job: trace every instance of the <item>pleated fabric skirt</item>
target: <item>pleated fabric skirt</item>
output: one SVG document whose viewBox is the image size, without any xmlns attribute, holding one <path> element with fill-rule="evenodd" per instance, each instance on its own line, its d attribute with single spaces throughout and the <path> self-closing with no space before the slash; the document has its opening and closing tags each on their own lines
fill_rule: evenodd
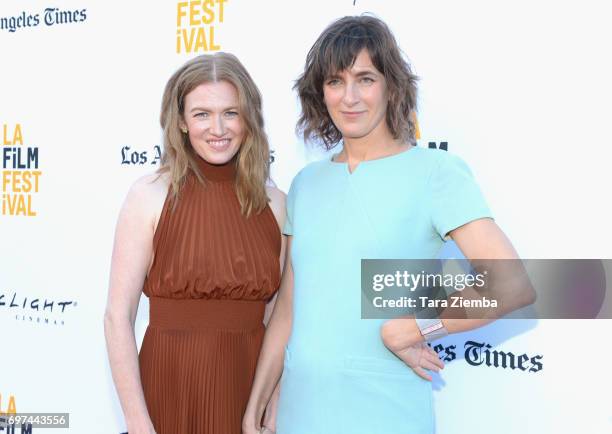
<svg viewBox="0 0 612 434">
<path fill-rule="evenodd" d="M 240 434 L 242 419 L 247 404 L 264 333 L 263 319 L 265 302 L 261 301 L 187 299 L 173 299 L 150 297 L 150 319 L 139 355 L 140 373 L 147 407 L 157 434 Z"/>
</svg>

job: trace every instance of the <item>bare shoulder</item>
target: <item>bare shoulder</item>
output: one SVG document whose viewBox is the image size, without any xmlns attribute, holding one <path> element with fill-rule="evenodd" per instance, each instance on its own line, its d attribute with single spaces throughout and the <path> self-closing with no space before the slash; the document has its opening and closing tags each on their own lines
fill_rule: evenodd
<svg viewBox="0 0 612 434">
<path fill-rule="evenodd" d="M 166 173 L 158 174 L 160 173 L 151 173 L 138 178 L 132 185 L 129 194 L 141 196 L 143 195 L 151 198 L 157 195 L 164 194 L 164 196 L 170 183 L 169 175 Z"/>
<path fill-rule="evenodd" d="M 137 219 L 151 224 L 155 227 L 163 207 L 170 183 L 168 174 L 153 173 L 142 176 L 133 183 L 129 190 L 123 205 L 122 213 L 132 216 Z"/>
<path fill-rule="evenodd" d="M 284 213 L 286 198 L 286 194 L 275 186 L 266 186 L 266 190 L 267 194 L 270 199 L 270 205 L 274 212 L 275 209 L 280 210 Z"/>
<path fill-rule="evenodd" d="M 286 212 L 286 194 L 275 186 L 266 185 L 266 190 L 267 194 L 270 199 L 269 205 L 273 212 L 280 227 L 282 228 L 284 224 Z"/>
<path fill-rule="evenodd" d="M 267 185 L 266 187 L 266 191 L 271 201 L 276 202 L 283 204 L 285 204 L 284 203 L 286 199 L 286 194 L 275 186 Z"/>
</svg>

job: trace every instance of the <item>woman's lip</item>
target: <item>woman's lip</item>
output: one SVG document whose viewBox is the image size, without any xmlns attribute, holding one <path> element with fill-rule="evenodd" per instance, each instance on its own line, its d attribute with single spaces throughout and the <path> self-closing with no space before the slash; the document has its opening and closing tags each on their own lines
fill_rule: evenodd
<svg viewBox="0 0 612 434">
<path fill-rule="evenodd" d="M 342 111 L 343 114 L 349 116 L 355 116 L 366 112 L 364 111 Z"/>
<path fill-rule="evenodd" d="M 218 150 L 224 150 L 228 148 L 231 144 L 231 139 L 227 138 L 223 138 L 225 139 L 211 139 L 207 140 L 207 142 L 213 149 Z"/>
</svg>

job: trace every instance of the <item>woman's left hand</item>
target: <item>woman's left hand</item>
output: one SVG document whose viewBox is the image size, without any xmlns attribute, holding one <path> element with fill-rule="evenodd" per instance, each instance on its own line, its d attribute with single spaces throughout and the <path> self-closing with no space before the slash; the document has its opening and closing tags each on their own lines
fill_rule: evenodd
<svg viewBox="0 0 612 434">
<path fill-rule="evenodd" d="M 425 371 L 425 369 L 437 372 L 444 368 L 444 363 L 439 358 L 436 352 L 424 343 L 419 343 L 393 352 L 419 376 L 427 381 L 431 381 L 432 377 Z"/>
<path fill-rule="evenodd" d="M 407 319 L 396 319 L 387 321 L 383 326 L 381 330 L 381 337 L 385 346 L 411 368 L 418 376 L 430 382 L 432 378 L 425 370 L 425 369 L 437 372 L 444 368 L 444 364 L 439 358 L 437 353 L 423 341 L 415 342 L 415 338 L 410 336 L 420 333 L 414 331 L 416 325 L 414 319 L 405 318 Z"/>
<path fill-rule="evenodd" d="M 262 433 L 269 434 L 274 434 L 276 430 L 276 423 L 277 409 L 279 400 L 280 388 L 280 381 L 276 387 L 265 410 L 263 419 Z M 268 431 L 263 431 L 264 429 Z"/>
</svg>

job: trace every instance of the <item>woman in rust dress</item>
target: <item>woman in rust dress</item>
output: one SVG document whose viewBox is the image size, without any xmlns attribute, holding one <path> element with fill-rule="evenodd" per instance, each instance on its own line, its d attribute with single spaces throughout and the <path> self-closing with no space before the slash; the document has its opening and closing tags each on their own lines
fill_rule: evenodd
<svg viewBox="0 0 612 434">
<path fill-rule="evenodd" d="M 159 171 L 136 182 L 129 192 L 118 221 L 111 270 L 111 278 L 105 324 L 108 352 L 114 380 L 125 416 L 129 433 L 239 434 L 264 333 L 264 315 L 279 285 L 284 245 L 279 227 L 284 221 L 284 193 L 265 185 L 269 175 L 269 149 L 263 126 L 259 93 L 247 72 L 235 57 L 224 53 L 198 57 L 188 62 L 171 77 L 164 92 L 161 121 L 164 132 L 164 153 Z M 133 325 L 141 292 L 149 297 L 150 319 L 139 356 L 136 351 Z"/>
</svg>

